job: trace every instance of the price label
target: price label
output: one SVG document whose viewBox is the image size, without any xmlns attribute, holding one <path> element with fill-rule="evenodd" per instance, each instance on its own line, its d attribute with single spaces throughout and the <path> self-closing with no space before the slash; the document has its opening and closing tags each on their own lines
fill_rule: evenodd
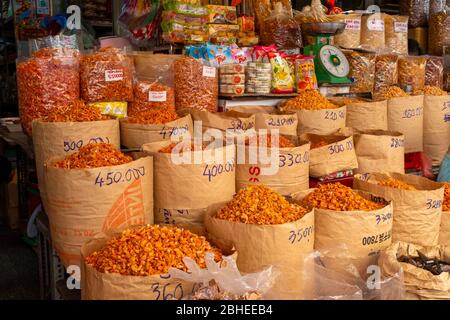
<svg viewBox="0 0 450 320">
<path fill-rule="evenodd" d="M 212 67 L 204 66 L 203 69 L 203 76 L 206 77 L 215 78 L 216 76 L 216 68 Z"/>
<path fill-rule="evenodd" d="M 105 81 L 108 82 L 122 81 L 124 77 L 124 73 L 123 70 L 116 69 L 114 70 L 106 70 L 105 73 Z"/>
<path fill-rule="evenodd" d="M 408 24 L 403 22 L 395 22 L 394 25 L 394 31 L 397 33 L 407 33 L 408 31 Z"/>
<path fill-rule="evenodd" d="M 345 29 L 348 30 L 360 30 L 361 28 L 361 22 L 360 20 L 352 19 L 346 19 L 343 21 L 347 24 L 346 25 Z"/>
<path fill-rule="evenodd" d="M 149 91 L 149 101 L 152 102 L 166 102 L 167 100 L 167 91 Z"/>
<path fill-rule="evenodd" d="M 369 20 L 367 26 L 370 31 L 384 31 L 384 21 L 382 20 L 376 19 L 372 19 L 374 20 Z"/>
</svg>

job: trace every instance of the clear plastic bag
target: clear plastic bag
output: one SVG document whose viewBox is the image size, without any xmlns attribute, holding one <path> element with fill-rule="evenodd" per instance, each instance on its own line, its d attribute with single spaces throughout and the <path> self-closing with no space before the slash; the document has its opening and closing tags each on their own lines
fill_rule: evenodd
<svg viewBox="0 0 450 320">
<path fill-rule="evenodd" d="M 429 0 L 400 0 L 400 14 L 402 15 L 409 16 L 409 26 L 412 28 L 422 27 L 426 27 L 428 18 L 429 10 Z"/>
<path fill-rule="evenodd" d="M 379 52 L 384 50 L 386 45 L 385 36 L 385 21 L 384 23 L 385 13 L 375 13 L 368 15 L 363 15 L 361 25 L 361 48 L 375 52 Z"/>
<path fill-rule="evenodd" d="M 337 15 L 331 15 L 330 17 L 331 21 L 336 22 L 341 22 L 346 23 L 345 30 L 340 34 L 334 35 L 334 44 L 341 47 L 346 48 L 352 49 L 360 47 L 361 41 L 361 24 L 362 16 L 359 14 L 339 14 Z"/>
<path fill-rule="evenodd" d="M 375 74 L 374 93 L 377 94 L 387 90 L 398 82 L 398 70 L 397 66 L 398 56 L 391 54 L 384 54 L 380 55 L 377 55 L 375 62 Z"/>
<path fill-rule="evenodd" d="M 374 87 L 375 75 L 375 67 L 376 55 L 372 53 L 363 53 L 355 51 L 345 51 L 344 53 L 349 61 L 350 69 L 349 78 L 353 80 L 353 85 L 350 89 L 352 93 L 363 93 L 372 92 Z"/>
<path fill-rule="evenodd" d="M 179 59 L 174 63 L 175 81 L 175 97 L 177 110 L 187 109 L 191 108 L 215 112 L 217 111 L 218 92 L 219 88 L 218 79 L 218 69 L 204 65 L 196 59 L 189 57 L 184 57 Z"/>
<path fill-rule="evenodd" d="M 398 83 L 401 88 L 408 92 L 413 92 L 422 90 L 425 84 L 425 71 L 427 58 L 423 57 L 418 57 L 410 56 L 408 57 L 400 57 L 398 60 Z"/>
<path fill-rule="evenodd" d="M 405 55 L 409 54 L 408 53 L 408 22 L 409 18 L 407 16 L 389 15 L 385 15 L 385 29 L 386 47 L 393 53 Z"/>
<path fill-rule="evenodd" d="M 430 16 L 428 34 L 429 44 L 428 53 L 434 55 L 441 55 L 450 53 L 450 11 L 441 11 Z"/>
<path fill-rule="evenodd" d="M 430 86 L 438 87 L 443 89 L 444 81 L 444 58 L 439 56 L 428 56 L 426 65 L 425 74 L 425 85 Z"/>
<path fill-rule="evenodd" d="M 80 69 L 81 73 L 81 92 L 83 100 L 90 102 L 102 102 L 124 101 L 128 102 L 133 100 L 133 88 L 134 66 L 133 59 L 125 54 L 120 50 L 112 48 L 105 48 L 91 54 L 82 56 Z"/>
<path fill-rule="evenodd" d="M 430 0 L 429 9 L 429 16 L 433 15 L 434 14 L 445 10 L 446 9 L 446 5 L 450 5 L 450 1 L 444 0 Z"/>
<path fill-rule="evenodd" d="M 276 44 L 278 48 L 297 48 L 302 46 L 302 38 L 300 26 L 295 19 L 290 16 L 281 3 L 276 3 L 274 9 L 269 17 L 264 22 L 262 27 L 263 29 L 261 33 L 261 41 L 263 45 L 267 45 Z"/>
<path fill-rule="evenodd" d="M 80 54 L 78 50 L 63 48 L 44 48 L 35 52 L 30 59 L 17 61 L 17 78 L 19 109 L 23 130 L 28 136 L 32 136 L 32 121 L 44 117 L 54 108 L 69 105 L 80 97 L 80 87 L 79 62 Z"/>
<path fill-rule="evenodd" d="M 173 87 L 170 87 L 160 83 L 159 79 L 145 79 L 141 78 L 134 82 L 134 101 L 128 105 L 128 115 L 131 116 L 156 108 L 175 111 L 175 95 Z"/>
</svg>

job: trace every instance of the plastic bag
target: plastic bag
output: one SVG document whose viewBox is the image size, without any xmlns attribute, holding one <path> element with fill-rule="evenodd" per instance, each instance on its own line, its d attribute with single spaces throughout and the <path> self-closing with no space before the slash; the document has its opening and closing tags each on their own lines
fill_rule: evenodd
<svg viewBox="0 0 450 320">
<path fill-rule="evenodd" d="M 275 7 L 270 16 L 264 22 L 261 33 L 261 41 L 263 45 L 267 45 L 276 44 L 278 48 L 294 48 L 302 46 L 302 39 L 300 26 L 295 19 L 290 16 L 283 8 L 282 3 L 276 3 Z"/>
<path fill-rule="evenodd" d="M 54 108 L 71 104 L 73 101 L 79 99 L 80 93 L 79 60 L 80 54 L 78 50 L 63 48 L 43 48 L 34 53 L 29 60 L 17 60 L 17 81 L 19 108 L 22 126 L 24 131 L 28 136 L 32 136 L 32 121 L 44 117 Z"/>
<path fill-rule="evenodd" d="M 254 6 L 256 18 L 256 24 L 261 37 L 263 37 L 263 33 L 265 30 L 264 26 L 264 22 L 271 14 L 271 9 L 272 9 L 270 0 L 260 0 L 258 1 L 254 1 Z"/>
<path fill-rule="evenodd" d="M 121 14 L 119 17 L 119 23 L 131 36 L 132 40 L 145 40 L 153 38 L 161 19 L 161 6 L 159 1 L 141 0 L 126 0 L 123 5 Z"/>
<path fill-rule="evenodd" d="M 327 9 L 325 6 L 323 6 L 320 0 L 312 0 L 310 6 L 304 6 L 300 14 L 296 15 L 295 19 L 299 22 L 299 24 L 305 23 L 316 22 L 326 22 L 330 21 L 330 18 L 326 15 Z"/>
<path fill-rule="evenodd" d="M 296 59 L 295 64 L 295 69 L 296 87 L 298 92 L 305 90 L 318 90 L 318 84 L 315 72 L 314 57 L 312 56 L 304 56 Z"/>
<path fill-rule="evenodd" d="M 84 55 L 81 60 L 80 72 L 81 74 L 81 92 L 83 100 L 90 102 L 133 101 L 133 86 L 134 66 L 133 59 L 125 54 L 120 50 L 112 48 L 104 48 L 92 54 Z"/>
<path fill-rule="evenodd" d="M 407 92 L 413 92 L 422 90 L 425 84 L 425 76 L 426 58 L 420 57 L 408 56 L 410 57 L 400 57 L 398 60 L 398 83 L 401 88 Z"/>
<path fill-rule="evenodd" d="M 272 93 L 294 93 L 295 80 L 288 63 L 281 53 L 276 52 L 274 53 L 270 53 L 268 54 L 272 68 Z"/>
<path fill-rule="evenodd" d="M 427 60 L 425 72 L 425 85 L 430 86 L 434 86 L 443 89 L 444 79 L 444 58 L 437 56 L 428 56 Z"/>
<path fill-rule="evenodd" d="M 233 257 L 224 257 L 222 263 L 215 263 L 213 254 L 207 253 L 205 257 L 206 269 L 202 269 L 191 259 L 186 257 L 182 260 L 188 268 L 189 272 L 184 272 L 178 269 L 170 268 L 169 273 L 172 278 L 200 284 L 207 287 L 213 280 L 217 285 L 219 290 L 209 290 L 209 293 L 216 293 L 216 296 L 203 292 L 203 299 L 212 300 L 229 300 L 225 298 L 243 299 L 246 295 L 253 293 L 260 296 L 268 291 L 272 286 L 277 275 L 270 266 L 262 272 L 249 274 L 243 276 L 238 269 L 235 261 Z M 222 296 L 218 297 L 219 293 Z"/>
<path fill-rule="evenodd" d="M 386 47 L 393 53 L 407 55 L 408 53 L 408 16 L 389 15 L 385 15 L 385 27 Z"/>
<path fill-rule="evenodd" d="M 441 55 L 450 53 L 450 11 L 441 11 L 430 16 L 428 33 L 429 45 L 428 52 L 433 55 Z"/>
<path fill-rule="evenodd" d="M 375 74 L 374 93 L 376 94 L 387 90 L 398 82 L 398 70 L 397 66 L 398 56 L 391 54 L 384 54 L 376 56 L 375 65 Z"/>
<path fill-rule="evenodd" d="M 428 18 L 429 8 L 429 0 L 400 0 L 400 14 L 402 15 L 409 16 L 409 26 L 412 28 L 422 27 L 426 27 Z"/>
<path fill-rule="evenodd" d="M 142 79 L 142 78 L 134 83 L 134 101 L 128 105 L 128 115 L 131 116 L 139 114 L 140 112 L 144 112 L 154 108 L 158 108 L 166 110 L 171 110 L 175 111 L 175 95 L 173 87 L 171 87 L 161 84 L 158 79 Z"/>
<path fill-rule="evenodd" d="M 202 65 L 202 63 L 191 57 L 184 57 L 177 60 L 174 65 L 175 77 L 175 97 L 177 110 L 189 108 L 204 110 L 212 112 L 217 112 L 218 91 L 219 89 L 218 80 L 218 73 L 216 68 Z"/>
<path fill-rule="evenodd" d="M 353 82 L 353 84 L 350 88 L 351 93 L 363 93 L 372 92 L 374 87 L 375 73 L 375 67 L 376 55 L 371 53 L 363 53 L 355 51 L 345 51 L 344 53 L 347 58 L 349 62 L 350 68 L 350 72 L 348 76 Z"/>
<path fill-rule="evenodd" d="M 337 15 L 331 15 L 330 17 L 331 21 L 336 22 L 341 22 L 346 23 L 345 30 L 341 33 L 334 36 L 334 44 L 341 47 L 346 48 L 354 49 L 360 47 L 361 33 L 361 24 L 362 16 L 359 14 L 339 14 Z"/>
<path fill-rule="evenodd" d="M 361 48 L 375 52 L 379 52 L 384 50 L 386 45 L 385 36 L 385 23 L 384 21 L 385 17 L 385 13 L 373 13 L 375 14 L 365 15 L 362 16 L 361 35 Z"/>
<path fill-rule="evenodd" d="M 445 10 L 448 1 L 446 0 L 430 0 L 429 9 L 429 16 L 433 15 L 434 14 Z M 449 4 L 450 6 L 450 1 Z"/>
</svg>

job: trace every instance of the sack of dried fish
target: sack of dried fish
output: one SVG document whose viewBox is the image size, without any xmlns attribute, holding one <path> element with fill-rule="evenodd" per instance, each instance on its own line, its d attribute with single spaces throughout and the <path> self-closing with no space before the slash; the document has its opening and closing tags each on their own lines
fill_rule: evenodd
<svg viewBox="0 0 450 320">
<path fill-rule="evenodd" d="M 439 240 L 439 244 L 443 245 L 450 246 L 450 182 L 446 182 L 444 187 L 445 189 L 444 194 L 443 209 L 441 221 L 440 235 Z"/>
<path fill-rule="evenodd" d="M 397 270 L 402 270 L 406 292 L 406 299 L 411 300 L 450 300 L 450 248 L 445 246 L 420 246 L 405 242 L 394 242 L 391 246 L 381 253 L 379 262 L 381 269 L 382 276 L 390 276 L 399 271 Z"/>
<path fill-rule="evenodd" d="M 143 144 L 179 138 L 188 135 L 193 136 L 193 122 L 190 115 L 180 117 L 173 111 L 166 109 L 151 109 L 151 110 L 137 114 L 136 116 L 131 116 L 127 119 L 123 119 L 120 123 L 121 141 L 122 145 L 131 149 L 141 148 Z"/>
<path fill-rule="evenodd" d="M 427 59 L 423 57 L 415 57 L 410 56 L 406 57 L 400 57 L 398 61 L 398 84 L 402 89 L 409 88 L 411 92 L 422 90 L 425 84 L 425 71 Z"/>
<path fill-rule="evenodd" d="M 268 293 L 268 298 L 272 297 L 290 299 L 301 299 L 303 292 L 302 270 L 303 262 L 302 256 L 313 251 L 314 243 L 314 210 L 307 210 L 299 205 L 288 202 L 285 198 L 265 186 L 251 186 L 238 192 L 231 202 L 212 206 L 208 210 L 205 222 L 208 234 L 214 239 L 233 244 L 238 252 L 237 264 L 240 271 L 246 273 L 256 272 L 269 265 L 273 266 L 280 274 L 274 286 Z"/>
<path fill-rule="evenodd" d="M 182 146 L 190 141 L 179 144 L 173 144 L 169 141 L 144 144 L 143 151 L 154 157 L 155 183 L 155 222 L 161 224 L 174 225 L 188 229 L 199 234 L 204 233 L 204 216 L 208 206 L 230 200 L 235 192 L 235 181 L 236 149 L 235 144 L 210 150 L 205 150 L 200 146 Z"/>
<path fill-rule="evenodd" d="M 120 152 L 115 146 L 108 144 L 89 144 L 79 149 L 79 151 L 61 160 L 50 159 L 46 162 L 44 176 L 47 191 L 48 203 L 46 209 L 49 219 L 53 245 L 65 267 L 80 264 L 80 248 L 88 240 L 102 231 L 146 223 L 153 223 L 153 160 L 149 156 L 136 160 Z"/>
<path fill-rule="evenodd" d="M 346 103 L 347 111 L 347 115 L 346 126 L 360 131 L 367 130 L 388 130 L 387 109 L 387 100 L 375 101 L 365 101 Z"/>
<path fill-rule="evenodd" d="M 260 133 L 258 136 L 255 132 L 246 142 L 245 147 L 238 145 L 239 153 L 245 154 L 245 161 L 239 162 L 236 167 L 236 187 L 238 191 L 247 187 L 247 186 L 264 185 L 270 188 L 274 191 L 283 195 L 287 195 L 309 188 L 309 169 L 310 147 L 309 143 L 290 141 L 289 137 L 279 136 L 278 149 L 269 149 L 267 152 L 267 158 L 263 159 L 259 149 L 266 143 L 267 148 L 273 148 L 271 145 L 273 135 Z M 254 162 L 252 155 L 258 155 Z M 269 158 L 272 162 L 268 163 Z M 269 140 L 265 142 L 264 139 Z"/>
<path fill-rule="evenodd" d="M 395 132 L 376 130 L 359 131 L 354 137 L 355 143 L 355 149 L 359 167 L 355 171 L 356 173 L 379 172 L 392 172 L 403 173 L 405 172 L 404 157 L 405 153 L 404 148 L 404 137 L 402 133 Z"/>
<path fill-rule="evenodd" d="M 393 225 L 393 241 L 404 241 L 421 245 L 437 245 L 438 241 L 441 218 L 444 189 L 443 185 L 419 176 L 407 175 L 396 173 L 368 173 L 361 175 L 355 175 L 354 187 L 374 194 L 393 201 L 394 212 Z M 405 184 L 410 185 L 405 187 Z"/>
<path fill-rule="evenodd" d="M 304 134 L 299 137 L 303 141 L 309 141 L 312 145 L 310 155 L 310 176 L 319 178 L 334 173 L 346 170 L 358 169 L 358 163 L 354 145 L 353 136 L 337 135 L 335 134 L 329 135 Z"/>
<path fill-rule="evenodd" d="M 148 225 L 126 229 L 121 232 L 113 230 L 99 234 L 84 244 L 81 250 L 83 260 L 82 269 L 82 300 L 177 300 L 182 299 L 193 291 L 195 283 L 172 278 L 168 273 L 170 268 L 174 268 L 187 271 L 183 258 L 189 257 L 199 264 L 200 268 L 206 268 L 205 255 L 209 252 L 214 255 L 214 261 L 222 261 L 222 253 L 220 249 L 212 245 L 203 237 L 194 234 L 187 230 L 174 227 L 152 226 Z"/>
<path fill-rule="evenodd" d="M 377 255 L 375 253 L 389 246 L 391 242 L 392 221 L 393 213 L 392 204 L 383 198 L 376 197 L 372 194 L 354 190 L 341 184 L 322 184 L 316 189 L 306 191 L 293 195 L 293 199 L 301 202 L 305 207 L 314 208 L 315 216 L 315 250 L 337 249 L 345 246 L 348 250 L 348 259 L 357 269 L 362 278 L 368 277 L 367 267 L 372 264 Z M 334 265 L 335 270 L 340 272 L 340 266 Z"/>
<path fill-rule="evenodd" d="M 353 93 L 365 93 L 372 92 L 374 88 L 375 76 L 375 67 L 376 55 L 372 53 L 365 53 L 354 51 L 344 51 L 344 53 L 347 58 L 349 62 L 350 68 L 350 72 L 348 76 L 353 82 L 353 84 L 349 90 Z"/>
</svg>

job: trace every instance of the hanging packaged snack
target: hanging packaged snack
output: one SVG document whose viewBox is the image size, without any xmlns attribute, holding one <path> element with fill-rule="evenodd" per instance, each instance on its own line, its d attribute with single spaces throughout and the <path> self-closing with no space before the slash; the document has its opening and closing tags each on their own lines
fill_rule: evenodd
<svg viewBox="0 0 450 320">
<path fill-rule="evenodd" d="M 295 85 L 295 80 L 291 73 L 289 65 L 285 58 L 283 58 L 283 54 L 277 52 L 275 53 L 269 53 L 270 62 L 272 66 L 272 93 L 293 93 Z"/>
<path fill-rule="evenodd" d="M 232 6 L 209 5 L 206 6 L 206 7 L 208 11 L 208 23 L 215 24 L 237 24 L 237 18 L 236 7 Z"/>
<path fill-rule="evenodd" d="M 81 59 L 81 64 L 80 68 L 81 74 L 81 92 L 83 100 L 90 102 L 133 101 L 133 86 L 134 66 L 133 59 L 117 49 L 111 48 L 104 48 L 92 54 L 85 55 Z"/>
<path fill-rule="evenodd" d="M 400 57 L 398 60 L 398 85 L 406 91 L 407 88 L 411 92 L 418 91 L 422 90 L 425 84 L 425 73 L 426 63 L 427 59 L 423 57 L 416 57 L 410 56 L 408 57 Z"/>
<path fill-rule="evenodd" d="M 217 112 L 218 89 L 219 91 L 218 73 L 216 68 L 205 66 L 200 62 L 190 57 L 184 57 L 177 60 L 174 65 L 175 77 L 175 97 L 177 110 L 179 110 L 191 108 L 203 110 L 207 110 L 211 112 Z"/>
<path fill-rule="evenodd" d="M 423 27 L 427 27 L 429 8 L 429 0 L 400 0 L 400 14 L 402 15 L 409 16 L 409 26 L 412 28 Z"/>
<path fill-rule="evenodd" d="M 375 14 L 365 15 L 362 16 L 361 37 L 361 48 L 371 51 L 375 52 L 379 52 L 385 49 L 386 44 L 385 37 L 385 23 L 384 21 L 385 17 L 385 13 L 373 13 Z"/>
<path fill-rule="evenodd" d="M 363 93 L 372 92 L 374 87 L 375 75 L 376 55 L 372 53 L 365 53 L 354 51 L 344 51 L 344 53 L 347 58 L 349 62 L 350 67 L 350 71 L 348 77 L 353 81 L 353 85 L 350 88 L 350 92 L 355 93 Z"/>
<path fill-rule="evenodd" d="M 428 37 L 428 46 L 429 44 L 428 52 L 429 54 L 441 56 L 441 55 L 450 53 L 450 11 L 441 11 L 430 16 L 429 24 Z"/>
<path fill-rule="evenodd" d="M 330 15 L 329 17 L 331 21 L 336 22 L 341 22 L 346 23 L 345 29 L 342 33 L 334 35 L 334 44 L 341 47 L 351 49 L 359 48 L 361 41 L 361 24 L 362 16 L 359 14 L 340 14 L 336 15 Z"/>
<path fill-rule="evenodd" d="M 408 16 L 389 15 L 385 15 L 385 28 L 386 46 L 392 53 L 404 55 L 408 54 Z"/>
<path fill-rule="evenodd" d="M 242 32 L 254 32 L 255 30 L 255 18 L 251 16 L 242 16 L 237 19 L 237 22 L 239 26 L 239 31 Z"/>
<path fill-rule="evenodd" d="M 425 74 L 425 85 L 430 86 L 439 87 L 437 88 L 443 89 L 444 81 L 444 58 L 439 56 L 428 56 L 426 65 Z"/>
<path fill-rule="evenodd" d="M 315 72 L 314 57 L 310 56 L 303 56 L 295 61 L 295 72 L 296 86 L 297 92 L 304 90 L 318 90 L 318 84 Z"/>
<path fill-rule="evenodd" d="M 211 42 L 216 43 L 229 44 L 236 43 L 239 30 L 239 26 L 236 24 L 233 25 L 229 24 L 208 24 L 208 29 L 209 37 Z"/>
<path fill-rule="evenodd" d="M 385 54 L 376 56 L 375 65 L 375 74 L 374 93 L 376 94 L 380 92 L 386 91 L 390 86 L 397 84 L 398 78 L 398 70 L 397 66 L 398 56 L 391 54 Z"/>
<path fill-rule="evenodd" d="M 80 94 L 79 61 L 79 50 L 63 48 L 44 48 L 34 53 L 30 59 L 17 63 L 17 80 L 19 108 L 22 126 L 24 131 L 28 136 L 32 137 L 32 121 L 44 117 L 54 108 L 69 105 L 79 98 Z"/>
<path fill-rule="evenodd" d="M 270 16 L 264 21 L 263 30 L 261 33 L 261 41 L 263 45 L 270 45 L 275 44 L 279 48 L 298 48 L 302 46 L 302 38 L 300 25 L 284 10 L 281 3 L 277 3 Z"/>
</svg>

